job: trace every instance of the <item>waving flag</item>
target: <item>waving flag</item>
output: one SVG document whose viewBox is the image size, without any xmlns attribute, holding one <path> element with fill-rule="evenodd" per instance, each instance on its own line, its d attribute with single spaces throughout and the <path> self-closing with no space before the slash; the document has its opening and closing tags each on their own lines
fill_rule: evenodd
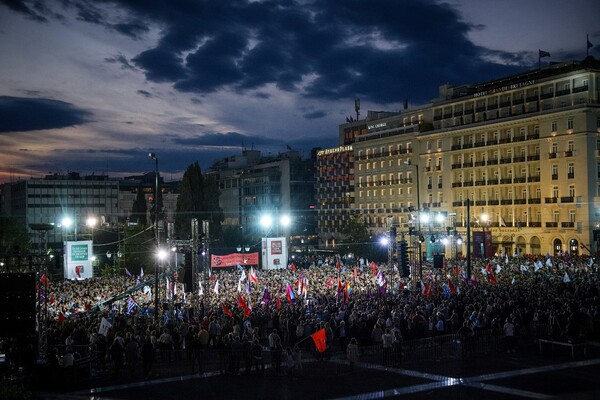
<svg viewBox="0 0 600 400">
<path fill-rule="evenodd" d="M 370 266 L 372 271 L 372 275 L 374 276 L 378 275 L 377 274 L 378 269 L 376 263 L 372 261 L 370 264 Z"/>
<path fill-rule="evenodd" d="M 248 276 L 249 280 L 255 283 L 258 283 L 258 279 L 256 271 L 253 267 L 251 267 L 250 272 Z"/>
<path fill-rule="evenodd" d="M 126 267 L 124 268 L 127 276 L 130 277 L 133 275 L 128 271 L 128 269 Z"/>
<path fill-rule="evenodd" d="M 346 302 L 348 301 L 351 293 L 352 293 L 352 289 L 349 282 L 348 281 L 346 285 L 345 296 Z"/>
<path fill-rule="evenodd" d="M 331 288 L 333 287 L 333 277 L 330 277 L 324 285 L 324 287 Z"/>
<path fill-rule="evenodd" d="M 232 311 L 229 310 L 227 306 L 223 303 L 222 306 L 223 313 L 231 318 L 233 317 L 233 315 Z"/>
<path fill-rule="evenodd" d="M 295 295 L 293 290 L 290 284 L 288 283 L 286 287 L 286 296 L 288 300 L 289 303 L 292 304 L 295 302 Z"/>
<path fill-rule="evenodd" d="M 143 277 L 144 275 L 143 266 L 142 268 L 141 266 L 140 271 L 140 275 L 138 276 Z"/>
<path fill-rule="evenodd" d="M 336 265 L 336 269 L 340 270 L 341 268 L 341 264 L 339 260 L 337 260 Z"/>
<path fill-rule="evenodd" d="M 219 281 L 217 280 L 214 287 L 213 292 L 218 295 L 219 293 Z"/>
<path fill-rule="evenodd" d="M 49 281 L 46 275 L 47 274 L 43 274 L 40 278 L 40 282 L 45 285 L 47 286 L 49 285 Z"/>
<path fill-rule="evenodd" d="M 238 295 L 238 306 L 242 308 L 244 311 L 244 316 L 248 317 L 251 313 L 251 310 L 246 303 L 241 295 Z"/>
<path fill-rule="evenodd" d="M 201 296 L 203 295 L 203 290 L 202 283 L 200 282 L 198 282 L 198 295 Z"/>
<path fill-rule="evenodd" d="M 128 300 L 127 307 L 127 314 L 131 314 L 138 306 L 134 299 L 130 296 Z"/>
<path fill-rule="evenodd" d="M 262 302 L 263 303 L 267 305 L 270 303 L 271 299 L 270 293 L 269 292 L 268 287 L 265 286 L 263 293 Z"/>
<path fill-rule="evenodd" d="M 318 351 L 321 353 L 325 352 L 326 348 L 327 348 L 326 343 L 326 332 L 324 328 L 322 328 L 311 335 L 312 338 Z"/>
<path fill-rule="evenodd" d="M 456 288 L 455 286 L 449 278 L 448 281 L 448 285 L 450 292 L 450 294 L 455 294 L 456 292 Z"/>
<path fill-rule="evenodd" d="M 245 270 L 242 269 L 242 271 L 239 281 L 243 282 L 246 278 L 247 276 Z"/>
<path fill-rule="evenodd" d="M 297 271 L 297 268 L 293 262 L 290 264 L 290 269 L 293 271 Z"/>
<path fill-rule="evenodd" d="M 563 278 L 563 282 L 566 283 L 567 283 L 571 282 L 571 280 L 567 272 L 565 271 Z"/>
</svg>

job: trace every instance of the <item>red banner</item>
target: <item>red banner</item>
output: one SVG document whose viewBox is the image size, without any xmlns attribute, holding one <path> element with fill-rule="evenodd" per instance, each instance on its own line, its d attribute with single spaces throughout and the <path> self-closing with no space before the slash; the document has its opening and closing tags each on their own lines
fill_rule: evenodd
<svg viewBox="0 0 600 400">
<path fill-rule="evenodd" d="M 256 252 L 252 253 L 233 253 L 225 255 L 211 255 L 211 268 L 230 267 L 234 267 L 238 265 L 238 264 L 242 266 L 258 265 L 259 253 Z"/>
</svg>

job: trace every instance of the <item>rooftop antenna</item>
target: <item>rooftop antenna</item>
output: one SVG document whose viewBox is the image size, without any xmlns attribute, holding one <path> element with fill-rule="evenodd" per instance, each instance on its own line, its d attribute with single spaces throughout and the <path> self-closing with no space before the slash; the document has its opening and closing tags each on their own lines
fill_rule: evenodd
<svg viewBox="0 0 600 400">
<path fill-rule="evenodd" d="M 360 106 L 360 99 L 356 97 L 355 102 L 356 119 L 358 122 L 360 113 L 359 114 Z"/>
</svg>

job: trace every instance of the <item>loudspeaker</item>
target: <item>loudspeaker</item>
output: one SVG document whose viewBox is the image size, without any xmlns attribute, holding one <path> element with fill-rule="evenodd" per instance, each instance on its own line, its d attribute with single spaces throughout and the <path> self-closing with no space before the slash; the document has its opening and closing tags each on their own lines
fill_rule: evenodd
<svg viewBox="0 0 600 400">
<path fill-rule="evenodd" d="M 439 269 L 443 267 L 444 257 L 443 255 L 434 255 L 433 258 L 433 267 Z"/>
<path fill-rule="evenodd" d="M 26 336 L 35 334 L 36 318 L 36 304 L 35 273 L 13 273 L 9 274 L 0 274 L 0 336 Z"/>
</svg>

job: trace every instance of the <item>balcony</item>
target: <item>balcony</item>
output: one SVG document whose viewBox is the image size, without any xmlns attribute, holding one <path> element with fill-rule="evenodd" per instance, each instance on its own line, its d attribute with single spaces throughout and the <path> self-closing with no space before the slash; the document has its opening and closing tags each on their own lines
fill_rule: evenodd
<svg viewBox="0 0 600 400">
<path fill-rule="evenodd" d="M 462 168 L 472 168 L 473 166 L 473 162 L 466 162 L 462 164 Z"/>
<path fill-rule="evenodd" d="M 509 158 L 501 158 L 500 160 L 500 164 L 508 164 L 512 163 L 512 158 L 508 157 Z"/>
<path fill-rule="evenodd" d="M 557 228 L 558 226 L 558 222 L 546 222 L 546 224 L 545 224 L 547 228 Z"/>
<path fill-rule="evenodd" d="M 513 142 L 519 142 L 524 141 L 526 140 L 525 136 L 521 135 L 513 137 Z"/>
<path fill-rule="evenodd" d="M 552 197 L 548 198 L 549 197 L 545 198 L 545 203 L 548 204 L 554 204 L 558 203 L 558 198 L 556 197 Z"/>
<path fill-rule="evenodd" d="M 486 185 L 486 181 L 484 180 L 476 180 L 475 182 L 475 186 L 482 186 Z"/>
<path fill-rule="evenodd" d="M 564 154 L 565 157 L 573 157 L 574 155 L 574 151 L 572 150 L 568 150 L 570 151 L 565 151 Z"/>
<path fill-rule="evenodd" d="M 514 157 L 513 160 L 514 163 L 523 162 L 525 162 L 526 158 L 523 156 L 519 156 L 521 157 Z"/>
<path fill-rule="evenodd" d="M 488 167 L 490 165 L 497 165 L 498 163 L 498 159 L 491 159 L 487 160 L 487 162 Z"/>
<path fill-rule="evenodd" d="M 512 184 L 512 178 L 503 178 L 501 179 L 500 180 L 500 184 Z"/>
<path fill-rule="evenodd" d="M 459 117 L 463 115 L 462 111 L 456 111 L 458 112 L 454 112 L 453 115 L 455 117 Z"/>
<path fill-rule="evenodd" d="M 464 143 L 462 147 L 464 149 L 468 149 L 473 147 L 473 143 Z"/>
<path fill-rule="evenodd" d="M 452 184 L 452 188 L 461 187 L 462 187 L 462 182 L 453 182 Z"/>
<path fill-rule="evenodd" d="M 478 167 L 485 166 L 486 162 L 484 161 L 476 161 L 474 164 L 475 167 Z"/>
<path fill-rule="evenodd" d="M 539 161 L 540 157 L 539 154 L 534 154 L 536 155 L 531 155 L 527 156 L 527 161 Z"/>
<path fill-rule="evenodd" d="M 514 203 L 515 205 L 519 205 L 526 204 L 526 199 L 524 198 L 522 199 L 514 199 Z"/>
<path fill-rule="evenodd" d="M 485 142 L 483 141 L 479 141 L 474 143 L 474 147 L 481 147 L 485 146 Z"/>
<path fill-rule="evenodd" d="M 578 93 L 583 92 L 588 90 L 588 85 L 583 85 L 585 86 L 575 87 L 573 89 L 573 93 Z"/>
<path fill-rule="evenodd" d="M 552 180 L 558 180 L 558 174 L 552 174 L 551 177 Z"/>
<path fill-rule="evenodd" d="M 464 187 L 468 187 L 473 186 L 474 182 L 473 184 L 473 181 L 466 181 L 462 183 L 464 184 L 463 185 Z"/>
<path fill-rule="evenodd" d="M 565 196 L 567 197 L 561 197 L 560 199 L 561 203 L 573 203 L 574 201 L 574 197 L 570 196 Z"/>
<path fill-rule="evenodd" d="M 462 168 L 462 163 L 454 163 L 456 164 L 452 164 L 451 167 L 453 169 L 457 169 Z"/>
<path fill-rule="evenodd" d="M 571 93 L 570 89 L 562 89 L 564 90 L 560 90 L 556 91 L 556 96 L 562 96 L 571 94 Z"/>
<path fill-rule="evenodd" d="M 529 198 L 528 200 L 528 204 L 541 204 L 541 199 L 539 198 Z"/>
<path fill-rule="evenodd" d="M 462 145 L 460 144 L 454 144 L 451 146 L 451 150 L 460 150 L 462 147 Z"/>
<path fill-rule="evenodd" d="M 499 181 L 497 180 L 499 179 L 489 179 L 487 182 L 488 185 L 497 185 Z"/>
<path fill-rule="evenodd" d="M 557 157 L 557 153 L 553 153 L 555 152 L 551 153 L 548 153 L 548 158 L 551 159 L 555 159 Z"/>
<path fill-rule="evenodd" d="M 452 201 L 452 206 L 454 207 L 458 207 L 463 205 L 462 201 L 454 201 L 453 203 Z"/>
<path fill-rule="evenodd" d="M 504 138 L 500 139 L 500 144 L 504 144 L 509 143 L 511 142 L 511 138 L 509 137 Z"/>
<path fill-rule="evenodd" d="M 475 111 L 478 113 L 486 111 L 486 107 L 476 107 Z"/>
<path fill-rule="evenodd" d="M 500 199 L 500 204 L 503 205 L 511 205 L 513 204 L 513 200 L 511 199 L 502 199 L 501 201 Z"/>
<path fill-rule="evenodd" d="M 499 200 L 495 199 L 496 200 L 490 200 L 488 201 L 488 205 L 499 205 Z"/>
<path fill-rule="evenodd" d="M 498 108 L 498 104 L 488 104 L 487 109 L 488 110 L 494 110 Z"/>
<path fill-rule="evenodd" d="M 540 176 L 538 175 L 536 176 L 529 176 L 527 180 L 529 181 L 527 182 L 539 182 L 540 180 Z"/>
<path fill-rule="evenodd" d="M 539 133 L 535 133 L 533 134 L 528 134 L 527 136 L 527 140 L 532 140 L 539 139 Z"/>
<path fill-rule="evenodd" d="M 574 173 L 568 173 L 567 176 L 568 179 L 574 179 Z"/>
<path fill-rule="evenodd" d="M 526 181 L 526 177 L 517 177 L 515 178 L 514 178 L 513 182 L 516 183 L 525 183 Z"/>
<path fill-rule="evenodd" d="M 501 102 L 500 105 L 500 107 L 504 108 L 505 107 L 509 107 L 511 106 L 511 102 L 509 101 L 504 101 L 506 102 Z"/>
<path fill-rule="evenodd" d="M 491 139 L 487 141 L 487 145 L 496 145 L 498 144 L 498 140 L 496 138 L 492 138 L 494 139 Z"/>
<path fill-rule="evenodd" d="M 486 200 L 476 200 L 475 203 L 476 206 L 485 206 L 487 202 Z"/>
<path fill-rule="evenodd" d="M 529 227 L 536 227 L 538 228 L 542 226 L 541 222 L 532 222 L 531 220 L 528 224 Z"/>
<path fill-rule="evenodd" d="M 547 99 L 554 97 L 554 93 L 552 92 L 548 92 L 550 93 L 542 93 L 540 96 L 540 100 Z"/>
<path fill-rule="evenodd" d="M 561 222 L 561 227 L 564 228 L 573 228 L 575 227 L 575 223 L 573 222 Z"/>
</svg>

